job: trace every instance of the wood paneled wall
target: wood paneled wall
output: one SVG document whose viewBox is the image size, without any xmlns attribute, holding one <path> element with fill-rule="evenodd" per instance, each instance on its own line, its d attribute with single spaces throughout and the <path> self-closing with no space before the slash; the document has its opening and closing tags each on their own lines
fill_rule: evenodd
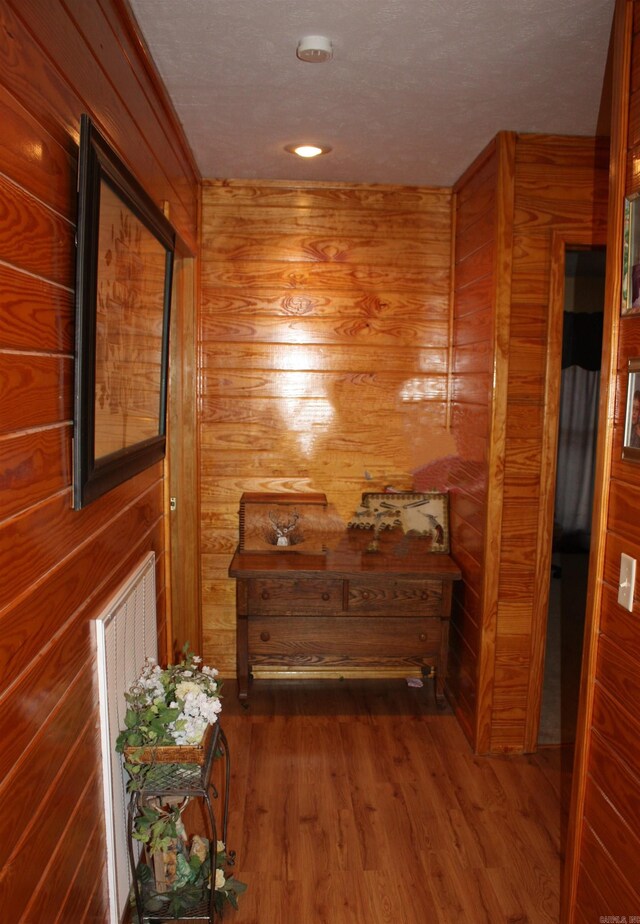
<svg viewBox="0 0 640 924">
<path fill-rule="evenodd" d="M 0 795 L 3 807 L 0 824 L 0 918 L 9 921 L 103 922 L 106 914 L 105 859 L 93 642 L 89 621 L 147 550 L 156 550 L 161 647 L 165 648 L 164 630 L 166 558 L 163 465 L 157 464 L 77 513 L 71 509 L 71 467 L 77 145 L 80 113 L 88 111 L 156 201 L 167 202 L 182 239 L 195 247 L 197 231 L 197 178 L 188 150 L 120 0 L 48 2 L 41 0 L 5 0 L 0 7 L 0 522 Z"/>
<path fill-rule="evenodd" d="M 550 343 L 549 313 L 555 234 L 561 234 L 566 243 L 603 242 L 606 235 L 608 179 L 608 148 L 593 139 L 532 135 L 517 135 L 515 153 L 513 235 L 505 453 L 504 458 L 504 485 L 494 679 L 488 751 L 534 749 L 536 742 L 526 741 L 531 709 L 540 706 L 529 678 L 533 672 L 539 689 L 542 665 L 532 662 L 532 648 L 540 616 L 536 607 L 540 593 L 544 595 L 549 573 L 538 574 L 537 562 L 543 553 L 538 525 L 547 491 L 554 489 L 544 482 L 543 428 L 550 425 L 546 376 L 548 351 Z"/>
<path fill-rule="evenodd" d="M 605 365 L 599 441 L 596 510 L 598 542 L 591 555 L 591 579 L 576 760 L 565 887 L 565 920 L 573 924 L 599 919 L 605 915 L 638 915 L 640 911 L 640 801 L 640 768 L 638 704 L 640 700 L 640 598 L 637 577 L 632 614 L 617 603 L 621 552 L 640 560 L 640 466 L 621 457 L 627 393 L 627 358 L 640 356 L 640 316 L 620 317 L 623 213 L 624 196 L 640 193 L 637 166 L 640 150 L 640 3 L 618 0 L 614 26 L 614 98 L 612 120 L 611 169 L 605 327 Z"/>
<path fill-rule="evenodd" d="M 412 486 L 423 467 L 454 452 L 447 426 L 449 374 L 451 248 L 451 191 L 425 188 L 211 181 L 203 188 L 202 299 L 199 331 L 200 367 L 201 531 L 205 657 L 226 673 L 235 672 L 235 595 L 226 571 L 238 540 L 238 507 L 242 491 L 323 490 L 345 523 L 365 490 Z"/>
<path fill-rule="evenodd" d="M 539 606 L 545 576 L 539 564 L 552 538 L 541 531 L 541 503 L 552 488 L 547 482 L 543 456 L 545 426 L 550 424 L 546 372 L 550 342 L 549 313 L 552 266 L 558 255 L 554 242 L 560 233 L 569 244 L 605 240 L 608 152 L 592 139 L 500 133 L 456 184 L 454 315 L 452 375 L 452 429 L 459 455 L 449 474 L 454 554 L 463 571 L 463 587 L 457 598 L 453 616 L 449 687 L 460 718 L 475 748 L 482 753 L 536 749 L 526 735 L 536 723 L 542 674 L 541 651 L 536 661 L 536 646 L 544 636 L 544 608 Z"/>
<path fill-rule="evenodd" d="M 471 742 L 477 742 L 477 721 L 483 701 L 491 690 L 492 654 L 495 643 L 497 588 L 496 532 L 500 526 L 502 482 L 500 460 L 504 453 L 504 426 L 493 414 L 501 405 L 496 400 L 496 388 L 504 388 L 507 376 L 501 366 L 506 354 L 496 345 L 497 313 L 509 308 L 510 263 L 509 256 L 510 238 L 500 241 L 504 208 L 511 228 L 513 173 L 508 167 L 513 158 L 513 135 L 499 135 L 472 164 L 455 186 L 455 238 L 454 317 L 452 348 L 451 420 L 458 456 L 449 473 L 452 548 L 463 573 L 463 585 L 456 590 L 452 615 L 448 692 L 456 707 L 456 712 Z"/>
</svg>

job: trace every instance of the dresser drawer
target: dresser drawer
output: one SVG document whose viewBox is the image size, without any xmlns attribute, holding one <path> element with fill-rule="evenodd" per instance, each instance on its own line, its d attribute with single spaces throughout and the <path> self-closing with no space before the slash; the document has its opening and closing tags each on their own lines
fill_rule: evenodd
<svg viewBox="0 0 640 924">
<path fill-rule="evenodd" d="M 350 613 L 361 615 L 368 613 L 376 615 L 387 614 L 407 617 L 416 616 L 442 616 L 443 587 L 441 581 L 413 581 L 406 579 L 391 579 L 384 582 L 358 581 L 348 581 L 348 609 Z"/>
<path fill-rule="evenodd" d="M 267 579 L 254 579 L 249 582 L 248 591 L 249 612 L 253 614 L 303 615 L 341 613 L 343 601 L 343 581 L 338 579 L 328 580 L 324 577 L 317 579 L 293 579 L 289 580 Z"/>
<path fill-rule="evenodd" d="M 333 666 L 356 664 L 363 666 L 405 666 L 437 662 L 442 638 L 442 621 L 438 619 L 407 620 L 399 617 L 275 617 L 250 617 L 248 628 L 249 661 L 254 665 L 269 665 L 298 666 L 302 665 Z"/>
</svg>

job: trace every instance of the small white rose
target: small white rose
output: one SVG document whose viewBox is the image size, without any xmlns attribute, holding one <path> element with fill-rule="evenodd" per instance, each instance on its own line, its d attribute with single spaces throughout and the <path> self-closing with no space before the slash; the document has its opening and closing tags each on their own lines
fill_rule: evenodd
<svg viewBox="0 0 640 924">
<path fill-rule="evenodd" d="M 222 870 L 218 868 L 216 869 L 215 884 L 215 890 L 222 890 L 224 886 L 226 881 Z"/>
</svg>

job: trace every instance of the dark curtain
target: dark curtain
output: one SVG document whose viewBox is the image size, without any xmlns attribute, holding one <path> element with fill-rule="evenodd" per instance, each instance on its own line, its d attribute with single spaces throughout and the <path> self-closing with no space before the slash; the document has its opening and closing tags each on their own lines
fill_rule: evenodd
<svg viewBox="0 0 640 924">
<path fill-rule="evenodd" d="M 588 313 L 564 312 L 564 323 L 562 373 L 555 508 L 555 528 L 556 548 L 567 549 L 589 549 L 595 462 L 595 449 L 597 428 L 603 316 L 602 312 Z"/>
</svg>

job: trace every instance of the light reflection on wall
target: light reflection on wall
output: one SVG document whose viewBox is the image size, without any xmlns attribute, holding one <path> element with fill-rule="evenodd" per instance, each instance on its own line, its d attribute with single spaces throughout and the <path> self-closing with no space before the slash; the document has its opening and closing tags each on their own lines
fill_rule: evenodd
<svg viewBox="0 0 640 924">
<path fill-rule="evenodd" d="M 413 378 L 404 382 L 400 390 L 400 396 L 403 402 L 416 402 L 426 400 L 433 396 L 429 394 L 430 380 L 422 378 Z"/>
<path fill-rule="evenodd" d="M 307 371 L 291 371 L 279 376 L 279 394 L 282 398 L 281 414 L 285 428 L 296 440 L 302 454 L 308 457 L 314 452 L 318 438 L 325 436 L 335 416 L 335 410 L 331 402 L 326 396 L 324 386 L 318 388 L 317 381 L 318 377 Z M 298 355 L 298 362 L 304 357 L 304 351 Z"/>
</svg>

